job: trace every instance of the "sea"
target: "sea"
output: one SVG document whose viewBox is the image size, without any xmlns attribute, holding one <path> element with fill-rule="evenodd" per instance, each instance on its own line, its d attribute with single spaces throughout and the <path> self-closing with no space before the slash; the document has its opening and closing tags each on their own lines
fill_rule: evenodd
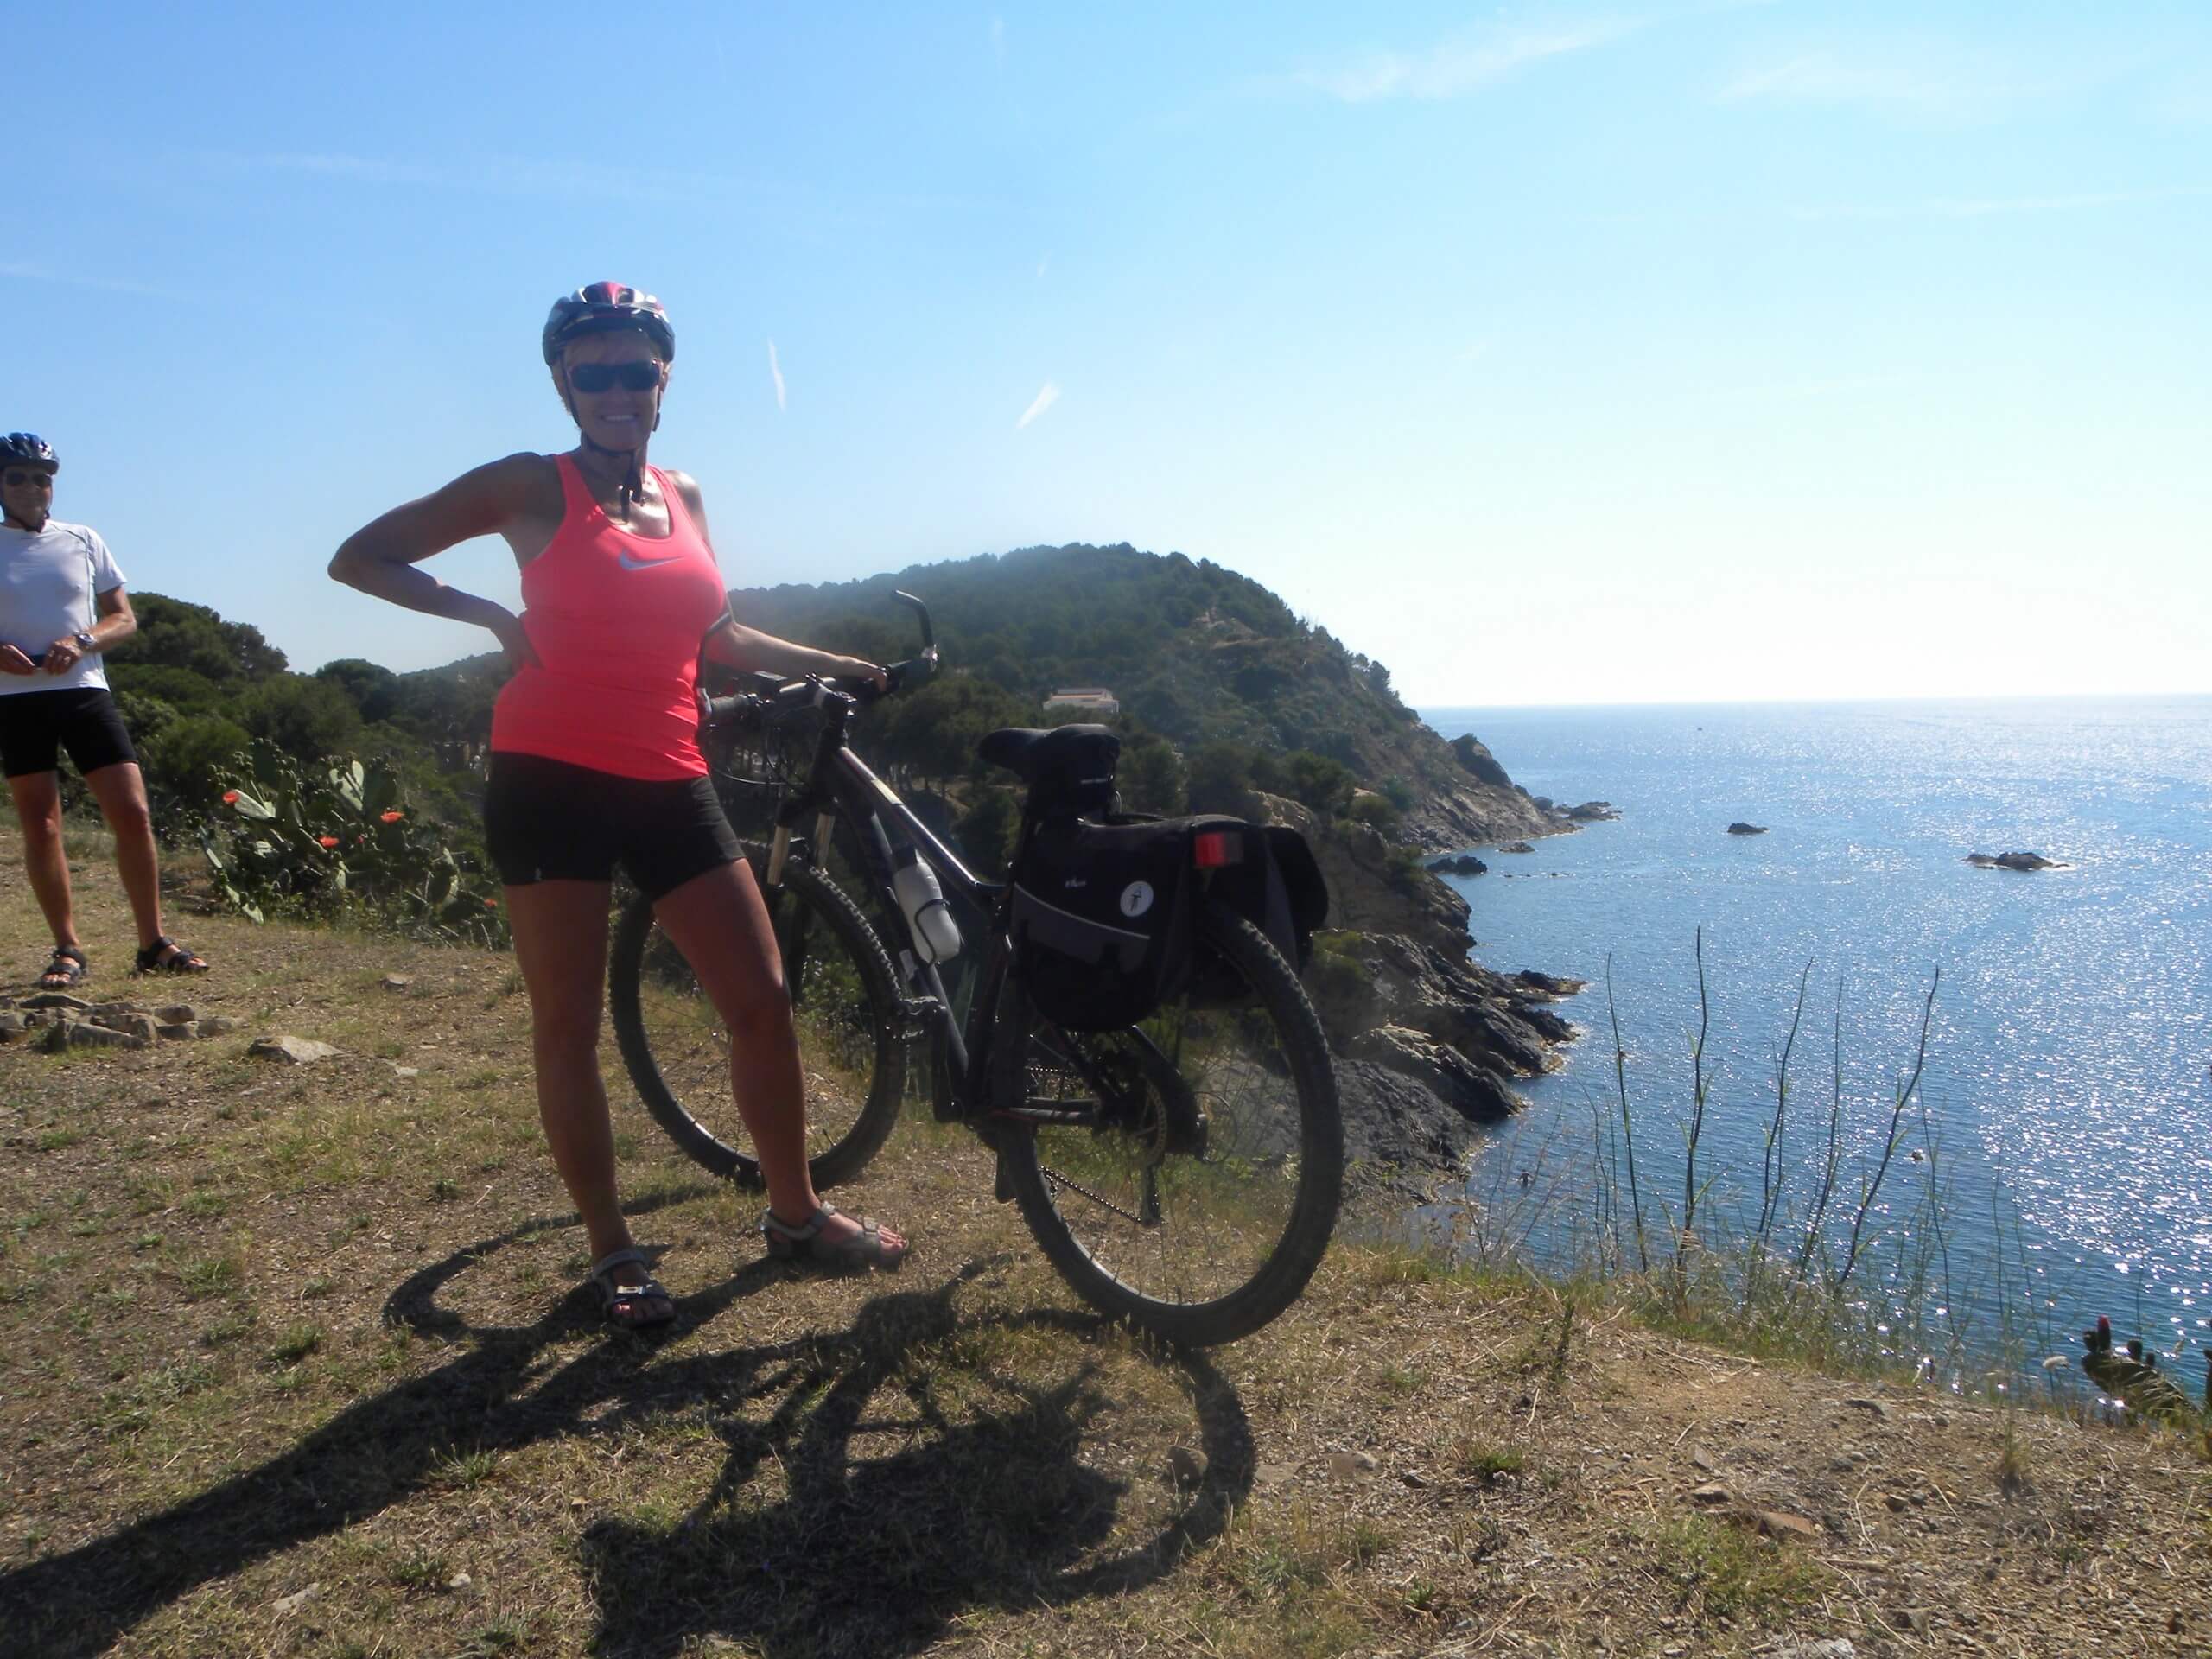
<svg viewBox="0 0 2212 1659">
<path fill-rule="evenodd" d="M 1662 1255 L 1684 1202 L 1687 1135 L 1702 1069 L 1706 1097 L 1694 1183 L 1700 1212 L 1719 1234 L 1746 1235 L 1779 1182 L 1777 1251 L 1794 1256 L 1816 1198 L 1838 1105 L 1840 1172 L 1822 1233 L 1841 1252 L 1894 1123 L 1897 1148 L 1866 1211 L 1852 1295 L 1900 1357 L 1960 1380 L 2079 1350 L 2075 1335 L 2099 1315 L 2184 1364 L 2177 1374 L 2197 1384 L 2212 1332 L 2212 697 L 1423 709 L 1445 738 L 1472 731 L 1524 789 L 1566 805 L 1604 799 L 1621 814 L 1515 854 L 1484 847 L 1486 874 L 1446 879 L 1469 900 L 1477 962 L 1587 980 L 1561 1009 L 1583 1033 L 1557 1072 L 1522 1087 L 1530 1108 L 1491 1135 L 1470 1162 L 1465 1191 L 1488 1237 L 1560 1267 L 1586 1260 L 1624 1204 L 1619 1121 L 1624 1084 L 1649 1236 Z M 1969 854 L 2032 850 L 2061 867 L 2027 873 L 1971 865 Z M 1783 1046 L 1791 1044 L 1782 1137 L 1769 1151 Z"/>
</svg>

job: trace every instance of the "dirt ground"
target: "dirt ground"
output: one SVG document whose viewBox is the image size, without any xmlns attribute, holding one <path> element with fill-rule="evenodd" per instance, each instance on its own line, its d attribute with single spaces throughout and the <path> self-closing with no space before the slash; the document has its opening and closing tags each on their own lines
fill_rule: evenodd
<svg viewBox="0 0 2212 1659">
<path fill-rule="evenodd" d="M 912 1231 L 918 1254 L 895 1277 L 816 1279 L 761 1261 L 754 1198 L 711 1185 L 669 1150 L 607 1061 L 627 1195 L 682 1312 L 666 1340 L 605 1334 L 579 1281 L 582 1247 L 536 1128 L 520 984 L 505 957 L 179 911 L 170 929 L 217 964 L 203 981 L 131 980 L 128 918 L 96 840 L 77 873 L 94 1000 L 189 1003 L 234 1028 L 135 1051 L 0 1049 L 0 1655 L 2051 1655 L 2115 1645 L 2142 1654 L 2212 1654 L 2212 1477 L 2179 1437 L 1743 1358 L 1643 1329 L 1619 1306 L 1571 1307 L 1545 1286 L 1478 1279 L 1397 1249 L 1341 1243 L 1294 1313 L 1247 1343 L 1204 1356 L 1165 1354 L 1089 1316 L 1046 1270 L 972 1141 L 911 1116 L 862 1184 L 838 1196 Z M 0 993 L 21 999 L 47 948 L 11 830 L 0 837 Z M 278 1033 L 333 1043 L 339 1055 L 299 1067 L 246 1058 L 249 1039 Z"/>
</svg>

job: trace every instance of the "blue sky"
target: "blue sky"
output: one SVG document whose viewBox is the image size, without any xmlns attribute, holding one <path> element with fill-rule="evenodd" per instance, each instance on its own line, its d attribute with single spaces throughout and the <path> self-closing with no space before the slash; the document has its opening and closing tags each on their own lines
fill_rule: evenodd
<svg viewBox="0 0 2212 1659">
<path fill-rule="evenodd" d="M 39 429 L 65 454 L 57 513 L 100 528 L 133 582 L 257 624 L 302 668 L 353 654 L 410 669 L 486 647 L 488 637 L 376 605 L 322 575 L 337 541 L 377 512 L 495 454 L 574 442 L 535 353 L 537 324 L 557 291 L 609 276 L 661 294 L 681 342 L 657 460 L 699 476 L 733 582 L 830 580 L 1040 542 L 1117 541 L 1213 559 L 1268 583 L 1432 704 L 2211 690 L 2212 9 L 1778 4 L 1472 8 L 1435 6 L 798 7 L 34 8 L 7 31 L 13 177 L 0 263 L 11 333 L 0 427 Z M 505 548 L 480 543 L 433 565 L 450 581 L 513 599 Z"/>
</svg>

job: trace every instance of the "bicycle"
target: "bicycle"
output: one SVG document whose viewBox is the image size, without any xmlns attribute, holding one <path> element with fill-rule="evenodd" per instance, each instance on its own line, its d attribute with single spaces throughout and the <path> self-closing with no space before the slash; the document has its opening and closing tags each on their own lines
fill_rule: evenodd
<svg viewBox="0 0 2212 1659">
<path fill-rule="evenodd" d="M 900 593 L 919 615 L 924 654 L 893 668 L 887 690 L 810 679 L 713 701 L 708 723 L 715 733 L 775 736 L 802 715 L 821 721 L 808 763 L 788 768 L 772 842 L 746 849 L 772 919 L 807 1073 L 810 1164 L 818 1186 L 851 1180 L 882 1146 L 902 1104 L 910 1049 L 926 1057 L 936 1116 L 971 1127 L 997 1154 L 999 1199 L 1014 1201 L 1053 1267 L 1087 1302 L 1172 1342 L 1203 1347 L 1256 1332 L 1296 1300 L 1325 1253 L 1342 1196 L 1344 1149 L 1337 1090 L 1324 1033 L 1293 969 L 1260 930 L 1207 892 L 1198 900 L 1194 932 L 1207 968 L 1182 995 L 1130 1028 L 1072 1032 L 1044 1018 L 1023 992 L 1009 919 L 1014 887 L 977 877 L 849 747 L 849 724 L 862 703 L 925 683 L 938 665 L 926 605 Z M 619 918 L 610 963 L 609 1005 L 623 1062 L 650 1112 L 684 1153 L 714 1174 L 750 1187 L 760 1183 L 728 1091 L 728 1039 L 681 957 L 639 898 Z M 988 919 L 963 1021 L 929 946 L 897 899 L 892 830 L 948 892 Z M 1007 731 L 985 739 L 984 754 L 1034 784 L 1023 763 L 1045 732 Z M 849 872 L 842 882 L 830 868 L 833 848 Z M 848 882 L 879 916 L 872 927 Z"/>
</svg>

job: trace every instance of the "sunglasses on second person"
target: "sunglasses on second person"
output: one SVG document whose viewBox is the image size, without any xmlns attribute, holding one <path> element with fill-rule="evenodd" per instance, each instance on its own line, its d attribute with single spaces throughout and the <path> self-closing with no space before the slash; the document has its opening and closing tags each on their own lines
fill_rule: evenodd
<svg viewBox="0 0 2212 1659">
<path fill-rule="evenodd" d="M 663 366 L 654 359 L 641 359 L 614 363 L 580 363 L 570 365 L 568 372 L 570 383 L 577 391 L 590 394 L 604 393 L 618 385 L 629 391 L 645 391 L 658 385 Z"/>
<path fill-rule="evenodd" d="M 52 484 L 53 473 L 43 467 L 27 468 L 9 468 L 0 475 L 0 481 L 10 487 L 20 487 L 33 484 Z"/>
</svg>

